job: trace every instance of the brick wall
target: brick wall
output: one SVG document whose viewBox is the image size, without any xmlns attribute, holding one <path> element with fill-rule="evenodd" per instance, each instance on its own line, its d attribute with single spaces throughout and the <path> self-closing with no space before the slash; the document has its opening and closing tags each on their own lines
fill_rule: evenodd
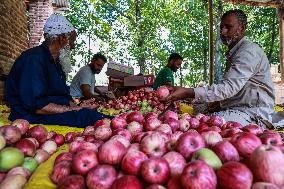
<svg viewBox="0 0 284 189">
<path fill-rule="evenodd" d="M 29 2 L 29 20 L 30 36 L 29 47 L 33 47 L 37 46 L 41 43 L 43 31 L 43 27 L 45 23 L 47 18 L 53 13 L 52 0 L 34 0 Z"/>
<path fill-rule="evenodd" d="M 15 60 L 20 54 L 23 51 L 28 47 L 28 30 L 27 25 L 26 6 L 24 1 L 20 0 L 1 0 L 0 7 L 0 21 L 1 19 L 0 26 L 0 75 L 4 74 L 8 74 L 11 67 Z M 4 81 L 0 81 L 0 104 L 3 100 L 4 94 Z"/>
</svg>

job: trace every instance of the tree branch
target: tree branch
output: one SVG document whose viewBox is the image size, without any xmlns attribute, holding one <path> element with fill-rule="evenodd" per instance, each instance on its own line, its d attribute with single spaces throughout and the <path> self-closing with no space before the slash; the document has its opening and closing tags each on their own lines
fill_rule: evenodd
<svg viewBox="0 0 284 189">
<path fill-rule="evenodd" d="M 102 0 L 102 1 L 112 8 L 122 16 L 128 19 L 133 23 L 135 23 L 131 17 L 126 15 L 127 14 L 125 14 L 114 5 L 106 0 Z"/>
</svg>

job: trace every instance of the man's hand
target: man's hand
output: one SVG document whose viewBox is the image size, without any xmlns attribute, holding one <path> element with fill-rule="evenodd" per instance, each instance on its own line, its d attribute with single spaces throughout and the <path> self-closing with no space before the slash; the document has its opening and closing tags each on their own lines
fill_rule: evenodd
<svg viewBox="0 0 284 189">
<path fill-rule="evenodd" d="M 168 87 L 168 88 L 170 91 L 170 97 L 169 95 L 166 99 L 162 99 L 162 100 L 167 101 L 172 101 L 181 100 L 189 98 L 194 98 L 195 96 L 194 90 L 191 88 L 175 87 Z"/>
</svg>

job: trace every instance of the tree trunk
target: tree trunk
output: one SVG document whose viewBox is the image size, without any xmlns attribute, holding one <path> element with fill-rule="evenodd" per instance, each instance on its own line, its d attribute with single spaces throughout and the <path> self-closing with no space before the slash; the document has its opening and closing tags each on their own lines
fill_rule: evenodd
<svg viewBox="0 0 284 189">
<path fill-rule="evenodd" d="M 145 61 L 144 46 L 144 32 L 141 27 L 141 12 L 140 8 L 142 1 L 143 0 L 136 0 L 135 3 L 135 7 L 136 19 L 137 29 L 138 41 L 137 45 L 139 50 L 138 64 L 140 68 L 140 73 L 144 74 L 145 70 Z"/>
<path fill-rule="evenodd" d="M 281 78 L 281 82 L 283 85 L 284 81 L 284 8 L 279 8 L 278 11 L 279 20 L 280 36 L 280 62 Z"/>
<path fill-rule="evenodd" d="M 203 40 L 204 38 L 203 45 L 203 79 L 206 83 L 207 81 L 207 75 L 208 63 L 207 65 L 208 59 L 208 44 L 206 40 L 206 33 L 207 29 L 204 25 L 203 27 Z"/>
<path fill-rule="evenodd" d="M 216 48 L 215 61 L 216 69 L 216 73 L 215 82 L 218 83 L 219 83 L 222 77 L 222 68 L 220 60 L 220 50 L 221 46 L 220 29 L 219 25 L 220 27 L 221 20 L 223 9 L 223 5 L 221 0 L 218 0 L 218 15 L 216 21 L 218 23 L 214 24 L 217 26 L 217 31 Z"/>
<path fill-rule="evenodd" d="M 273 51 L 274 44 L 276 36 L 276 28 L 275 26 L 277 21 L 276 18 L 276 10 L 274 10 L 274 14 L 273 21 L 271 26 L 272 28 L 271 27 L 272 32 L 271 37 L 271 42 L 269 51 L 268 56 L 269 63 L 271 64 Z"/>
<path fill-rule="evenodd" d="M 182 68 L 180 68 L 180 87 L 184 86 L 183 85 L 183 79 Z"/>
</svg>

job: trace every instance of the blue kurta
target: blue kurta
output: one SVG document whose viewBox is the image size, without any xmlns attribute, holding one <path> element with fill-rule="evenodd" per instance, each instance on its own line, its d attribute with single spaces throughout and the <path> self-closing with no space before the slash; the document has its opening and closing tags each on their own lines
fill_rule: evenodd
<svg viewBox="0 0 284 189">
<path fill-rule="evenodd" d="M 41 124 L 50 124 L 83 127 L 94 124 L 98 120 L 108 116 L 101 114 L 96 111 L 87 109 L 83 109 L 79 111 L 74 111 L 66 112 L 61 114 L 45 115 L 36 114 L 35 111 L 41 109 L 50 103 L 53 103 L 61 105 L 69 105 L 71 98 L 69 91 L 69 88 L 66 84 L 65 75 L 60 64 L 55 63 L 47 45 L 43 44 L 41 45 L 23 52 L 13 65 L 6 82 L 5 92 L 7 100 L 11 107 L 11 113 L 9 119 L 12 121 L 19 118 L 28 120 L 30 123 Z"/>
</svg>

